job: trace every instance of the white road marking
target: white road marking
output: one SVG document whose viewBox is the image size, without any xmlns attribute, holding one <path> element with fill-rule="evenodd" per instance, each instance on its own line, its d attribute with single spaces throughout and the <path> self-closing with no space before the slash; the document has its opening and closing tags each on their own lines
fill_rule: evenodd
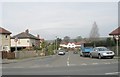
<svg viewBox="0 0 120 77">
<path fill-rule="evenodd" d="M 69 64 L 69 66 L 76 66 L 76 64 Z"/>
<path fill-rule="evenodd" d="M 106 63 L 103 64 L 112 64 L 108 62 Z"/>
<path fill-rule="evenodd" d="M 92 63 L 93 65 L 97 65 L 99 63 Z"/>
<path fill-rule="evenodd" d="M 70 65 L 68 60 L 67 62 L 67 66 L 69 66 Z"/>
<path fill-rule="evenodd" d="M 117 63 L 119 62 L 112 62 L 112 64 Z"/>
<path fill-rule="evenodd" d="M 105 75 L 110 75 L 119 74 L 120 72 L 113 72 L 109 73 L 105 73 Z"/>
<path fill-rule="evenodd" d="M 82 63 L 81 65 L 88 65 L 86 63 Z"/>
<path fill-rule="evenodd" d="M 68 56 L 67 61 L 69 61 L 69 57 Z"/>
<path fill-rule="evenodd" d="M 29 68 L 36 68 L 41 67 L 37 65 L 36 66 L 32 66 Z"/>
<path fill-rule="evenodd" d="M 71 65 L 70 64 L 69 61 L 70 59 L 68 55 L 67 62 L 67 66 Z"/>
</svg>

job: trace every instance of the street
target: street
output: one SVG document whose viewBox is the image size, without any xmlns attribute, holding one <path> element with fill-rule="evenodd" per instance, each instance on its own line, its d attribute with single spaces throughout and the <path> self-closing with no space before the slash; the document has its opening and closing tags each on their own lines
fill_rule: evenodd
<svg viewBox="0 0 120 77">
<path fill-rule="evenodd" d="M 37 57 L 36 59 L 25 61 L 21 61 L 14 63 L 3 64 L 2 67 L 3 67 L 2 70 L 3 75 L 115 75 L 119 74 L 118 69 L 118 63 L 117 59 L 100 59 L 94 58 L 92 59 L 88 57 L 80 57 L 79 54 L 73 54 L 73 52 L 66 52 L 66 54 L 64 55 L 56 55 L 44 58 L 39 58 Z"/>
</svg>

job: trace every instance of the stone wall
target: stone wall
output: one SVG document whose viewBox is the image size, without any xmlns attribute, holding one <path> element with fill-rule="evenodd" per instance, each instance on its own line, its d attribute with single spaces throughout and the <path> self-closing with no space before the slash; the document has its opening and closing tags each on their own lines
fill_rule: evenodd
<svg viewBox="0 0 120 77">
<path fill-rule="evenodd" d="M 15 58 L 24 58 L 35 57 L 39 55 L 35 52 L 37 51 L 16 51 L 14 52 L 15 54 Z"/>
</svg>

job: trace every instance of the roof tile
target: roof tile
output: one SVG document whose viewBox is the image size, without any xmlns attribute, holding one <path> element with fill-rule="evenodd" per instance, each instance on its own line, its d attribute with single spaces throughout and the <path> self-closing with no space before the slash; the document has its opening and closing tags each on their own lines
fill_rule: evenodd
<svg viewBox="0 0 120 77">
<path fill-rule="evenodd" d="M 22 38 L 20 39 L 24 38 L 28 38 L 40 40 L 39 38 L 34 36 L 35 35 L 33 35 L 29 33 L 23 32 L 21 33 L 20 33 L 10 38 L 12 38 L 13 39 L 17 37 L 18 38 Z"/>
</svg>

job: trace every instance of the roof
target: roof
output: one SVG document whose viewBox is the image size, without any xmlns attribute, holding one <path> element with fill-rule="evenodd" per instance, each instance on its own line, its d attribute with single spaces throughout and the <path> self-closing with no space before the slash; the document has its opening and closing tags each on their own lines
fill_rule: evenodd
<svg viewBox="0 0 120 77">
<path fill-rule="evenodd" d="M 31 34 L 26 32 L 21 32 L 23 33 L 20 33 L 10 38 L 15 39 L 16 37 L 20 39 L 28 38 L 32 39 L 41 40 L 39 38 Z"/>
<path fill-rule="evenodd" d="M 63 44 L 67 45 L 69 43 L 65 42 L 61 42 L 61 44 Z"/>
<path fill-rule="evenodd" d="M 1 27 L 0 28 L 0 34 L 11 34 L 11 32 Z"/>
<path fill-rule="evenodd" d="M 118 27 L 118 28 L 112 31 L 109 35 L 120 35 L 120 27 Z"/>
</svg>

